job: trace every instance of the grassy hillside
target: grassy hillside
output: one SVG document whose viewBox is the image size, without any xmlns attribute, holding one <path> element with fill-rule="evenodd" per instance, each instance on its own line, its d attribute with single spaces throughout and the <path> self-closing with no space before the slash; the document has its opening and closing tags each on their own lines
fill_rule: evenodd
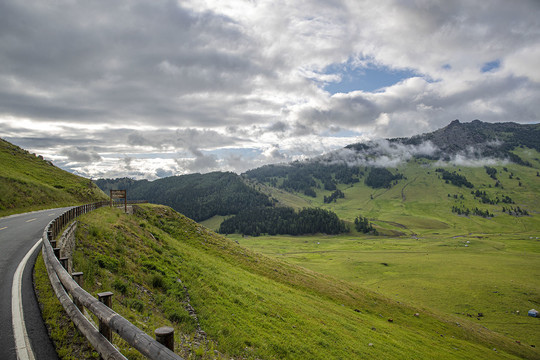
<svg viewBox="0 0 540 360">
<path fill-rule="evenodd" d="M 56 167 L 41 157 L 30 153 L 0 138 L 0 216 L 29 211 L 48 208 L 74 205 L 107 199 L 106 195 L 94 185 L 92 181 L 69 173 Z"/>
<path fill-rule="evenodd" d="M 539 216 L 540 212 L 540 153 L 535 150 L 524 148 L 519 148 L 513 151 L 532 166 L 524 166 L 502 161 L 488 166 L 497 170 L 496 180 L 492 179 L 483 166 L 450 166 L 436 161 L 414 158 L 392 170 L 397 173 L 403 174 L 404 178 L 396 181 L 392 187 L 374 189 L 364 183 L 364 177 L 360 177 L 360 181 L 353 184 L 337 184 L 337 188 L 345 194 L 345 198 L 326 204 L 323 200 L 325 196 L 330 196 L 332 191 L 317 188 L 315 198 L 298 193 L 275 191 L 271 194 L 280 202 L 291 203 L 295 196 L 300 203 L 335 211 L 342 219 L 352 223 L 359 214 L 368 217 L 381 234 L 393 236 L 405 235 L 410 236 L 429 234 L 446 234 L 453 235 L 471 232 L 499 233 L 504 232 L 540 232 Z M 473 184 L 473 188 L 461 187 L 446 182 L 436 170 L 440 168 L 462 175 Z M 453 207 L 472 210 L 478 208 L 494 216 L 486 218 L 474 215 L 464 216 L 451 211 Z M 486 198 L 495 201 L 499 197 L 500 202 L 495 204 L 485 203 L 470 192 L 485 192 Z M 518 208 L 527 211 L 528 215 L 503 213 L 503 208 Z M 509 204 L 501 202 L 504 197 L 509 197 L 513 202 Z M 263 190 L 270 186 L 264 185 Z"/>
<path fill-rule="evenodd" d="M 175 326 L 177 352 L 187 357 L 251 359 L 329 359 L 370 358 L 431 359 L 438 356 L 446 359 L 513 358 L 539 358 L 536 350 L 493 332 L 467 319 L 433 313 L 427 310 L 410 307 L 353 284 L 247 250 L 233 241 L 213 233 L 165 206 L 143 205 L 132 215 L 126 215 L 116 209 L 103 208 L 82 217 L 78 231 L 79 242 L 74 261 L 75 270 L 85 272 L 85 289 L 92 293 L 109 290 L 114 291 L 113 308 L 150 334 L 157 326 Z M 119 344 L 128 357 L 135 358 L 131 350 Z"/>
</svg>

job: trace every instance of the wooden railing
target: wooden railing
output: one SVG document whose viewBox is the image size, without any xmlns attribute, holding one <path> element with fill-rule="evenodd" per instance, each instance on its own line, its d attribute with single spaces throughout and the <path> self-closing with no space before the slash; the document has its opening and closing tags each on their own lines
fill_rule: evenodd
<svg viewBox="0 0 540 360">
<path fill-rule="evenodd" d="M 72 208 L 50 222 L 44 230 L 42 251 L 43 257 L 52 286 L 58 298 L 73 322 L 100 355 L 102 359 L 127 359 L 110 343 L 111 336 L 102 335 L 108 331 L 114 331 L 130 345 L 149 359 L 178 360 L 183 359 L 161 343 L 154 339 L 107 306 L 105 301 L 98 300 L 81 288 L 73 278 L 80 275 L 80 273 L 69 274 L 59 261 L 59 251 L 52 248 L 56 243 L 55 239 L 61 230 L 78 216 L 107 205 L 111 204 L 107 201 Z M 84 307 L 94 314 L 99 319 L 101 331 L 96 328 L 84 315 L 78 307 Z M 161 337 L 164 331 L 172 328 L 161 328 L 155 331 Z"/>
</svg>

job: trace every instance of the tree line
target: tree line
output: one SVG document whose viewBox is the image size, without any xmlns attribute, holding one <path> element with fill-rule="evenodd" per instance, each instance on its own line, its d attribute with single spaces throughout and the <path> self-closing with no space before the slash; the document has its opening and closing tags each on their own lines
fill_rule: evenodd
<svg viewBox="0 0 540 360">
<path fill-rule="evenodd" d="M 309 161 L 303 162 L 298 161 L 285 165 L 268 165 L 255 169 L 247 171 L 242 175 L 250 179 L 254 179 L 262 183 L 267 183 L 280 189 L 302 193 L 307 196 L 316 197 L 315 188 L 322 188 L 328 191 L 335 191 L 338 184 L 353 184 L 359 182 L 364 173 L 358 166 L 349 166 L 345 164 L 335 164 L 322 161 Z"/>
<path fill-rule="evenodd" d="M 390 188 L 394 181 L 402 179 L 403 175 L 399 173 L 393 174 L 388 169 L 380 167 L 372 167 L 368 175 L 365 180 L 365 184 L 373 188 Z"/>
<path fill-rule="evenodd" d="M 442 168 L 438 168 L 434 171 L 441 173 L 442 179 L 447 183 L 451 183 L 456 186 L 460 187 L 464 186 L 468 188 L 472 188 L 475 186 L 470 182 L 469 182 L 465 176 L 461 175 L 454 171 L 455 172 L 450 172 Z"/>
<path fill-rule="evenodd" d="M 358 232 L 369 233 L 373 233 L 374 235 L 378 235 L 378 233 L 376 229 L 374 229 L 374 228 L 367 218 L 368 217 L 362 217 L 360 214 L 359 216 L 355 218 L 354 225 L 355 223 L 355 228 Z"/>
<path fill-rule="evenodd" d="M 264 234 L 273 235 L 296 235 L 320 233 L 329 234 L 336 234 L 349 232 L 348 226 L 333 212 L 324 209 L 316 208 L 305 208 L 297 212 L 293 209 L 288 207 L 262 207 L 243 211 L 232 217 L 223 221 L 218 231 L 223 234 L 239 233 L 244 235 L 257 236 Z"/>
</svg>

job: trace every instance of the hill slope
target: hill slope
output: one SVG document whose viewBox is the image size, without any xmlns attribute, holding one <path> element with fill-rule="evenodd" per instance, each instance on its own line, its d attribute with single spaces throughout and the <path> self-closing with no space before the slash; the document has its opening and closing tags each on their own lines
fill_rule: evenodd
<svg viewBox="0 0 540 360">
<path fill-rule="evenodd" d="M 170 206 L 174 209 L 197 221 L 205 220 L 216 215 L 224 215 L 235 214 L 244 209 L 271 205 L 270 201 L 267 196 L 246 185 L 237 174 L 226 172 L 214 172 L 206 174 L 194 174 L 164 178 L 152 181 L 142 180 L 134 180 L 126 178 L 118 179 L 100 179 L 95 182 L 106 194 L 111 189 L 123 189 L 127 190 L 128 199 L 144 199 L 152 202 Z"/>
<path fill-rule="evenodd" d="M 0 216 L 29 211 L 48 208 L 74 205 L 107 199 L 106 195 L 90 180 L 72 174 L 58 168 L 41 157 L 30 153 L 0 138 Z"/>
<path fill-rule="evenodd" d="M 112 308 L 150 333 L 158 326 L 169 325 L 175 327 L 177 351 L 187 357 L 194 354 L 208 358 L 262 359 L 271 358 L 293 359 L 364 358 L 386 359 L 391 358 L 431 359 L 438 356 L 446 359 L 511 358 L 536 358 L 534 350 L 465 320 L 458 324 L 454 317 L 438 315 L 409 307 L 345 282 L 249 251 L 232 241 L 211 232 L 183 216 L 163 206 L 144 205 L 135 209 L 135 215 L 126 215 L 115 209 L 103 208 L 81 217 L 78 232 L 79 245 L 75 255 L 74 269 L 85 273 L 85 288 L 92 293 L 109 290 L 115 292 Z M 120 344 L 121 348 L 132 358 L 130 350 Z"/>
<path fill-rule="evenodd" d="M 243 176 L 251 181 L 264 184 L 263 189 L 280 188 L 282 192 L 273 192 L 276 199 L 281 202 L 283 190 L 289 192 L 282 200 L 291 203 L 293 195 L 301 202 L 334 211 L 343 219 L 352 222 L 359 214 L 368 217 L 384 235 L 411 235 L 438 232 L 475 231 L 540 231 L 538 216 L 540 212 L 540 143 L 539 125 L 499 124 L 487 124 L 479 121 L 463 124 L 456 121 L 435 132 L 406 139 L 393 139 L 363 144 L 354 144 L 342 150 L 305 162 L 297 162 L 285 165 L 270 165 L 246 172 Z"/>
</svg>

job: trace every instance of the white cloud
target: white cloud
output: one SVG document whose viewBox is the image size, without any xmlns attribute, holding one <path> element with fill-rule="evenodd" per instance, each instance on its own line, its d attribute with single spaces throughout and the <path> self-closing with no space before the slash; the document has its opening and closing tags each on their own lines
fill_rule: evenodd
<svg viewBox="0 0 540 360">
<path fill-rule="evenodd" d="M 397 142 L 393 142 L 383 139 L 379 139 L 373 141 L 363 142 L 368 146 L 364 149 L 358 149 L 346 148 L 331 152 L 320 157 L 315 160 L 333 164 L 345 164 L 349 166 L 366 166 L 395 167 L 401 165 L 415 156 L 428 156 L 433 155 L 440 150 L 430 141 L 426 141 L 417 145 L 408 145 Z"/>
<path fill-rule="evenodd" d="M 0 5 L 0 131 L 3 137 L 89 176 L 120 174 L 151 177 L 187 171 L 245 170 L 247 166 L 317 155 L 333 150 L 357 139 L 332 136 L 334 127 L 361 134 L 366 138 L 406 136 L 434 130 L 457 118 L 463 120 L 537 122 L 540 114 L 540 74 L 536 61 L 540 54 L 540 3 L 535 0 L 454 1 L 344 0 L 335 1 L 235 0 L 189 0 L 178 2 L 171 0 L 112 2 L 107 1 L 48 3 L 36 0 L 21 1 L 5 0 Z M 376 92 L 358 91 L 332 95 L 323 90 L 323 84 L 340 82 L 342 75 L 338 72 L 328 74 L 323 70 L 343 63 L 361 69 L 371 66 L 413 72 L 417 75 Z M 485 63 L 500 61 L 500 68 L 483 74 Z M 226 152 L 232 148 L 254 149 L 252 154 Z M 182 166 L 162 153 L 174 153 Z M 120 154 L 129 154 L 120 169 Z M 75 152 L 77 147 L 93 151 L 85 154 Z"/>
</svg>

